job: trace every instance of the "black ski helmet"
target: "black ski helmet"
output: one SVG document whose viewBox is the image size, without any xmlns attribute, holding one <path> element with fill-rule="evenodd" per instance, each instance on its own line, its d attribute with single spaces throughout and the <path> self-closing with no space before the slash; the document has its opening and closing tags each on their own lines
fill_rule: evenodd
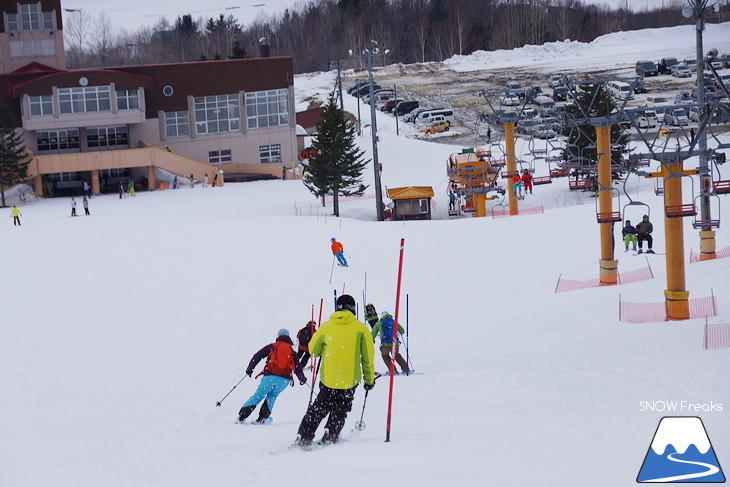
<svg viewBox="0 0 730 487">
<path fill-rule="evenodd" d="M 346 294 L 344 294 L 337 298 L 336 305 L 336 311 L 344 310 L 348 310 L 354 314 L 356 313 L 356 303 L 353 297 Z"/>
</svg>

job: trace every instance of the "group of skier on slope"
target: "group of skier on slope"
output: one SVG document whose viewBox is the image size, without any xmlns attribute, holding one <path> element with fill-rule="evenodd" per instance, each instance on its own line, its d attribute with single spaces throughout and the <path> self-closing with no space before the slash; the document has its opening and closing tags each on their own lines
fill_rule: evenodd
<svg viewBox="0 0 730 487">
<path fill-rule="evenodd" d="M 262 376 L 259 386 L 239 410 L 238 420 L 243 423 L 254 411 L 258 404 L 262 402 L 256 423 L 263 424 L 271 421 L 271 414 L 277 398 L 289 385 L 294 385 L 294 375 L 302 386 L 308 383 L 303 369 L 311 357 L 318 357 L 319 361 L 315 368 L 315 373 L 320 375 L 319 391 L 314 401 L 309 406 L 299 426 L 294 446 L 304 448 L 311 447 L 318 425 L 327 417 L 323 436 L 319 443 L 324 445 L 338 442 L 348 413 L 351 409 L 357 385 L 362 381 L 367 392 L 374 387 L 376 376 L 374 365 L 374 342 L 379 336 L 381 356 L 387 367 L 391 367 L 390 354 L 394 346 L 393 335 L 395 323 L 388 311 L 383 311 L 379 316 L 373 304 L 369 302 L 365 308 L 365 320 L 370 324 L 371 330 L 356 318 L 356 303 L 352 296 L 343 293 L 336 301 L 335 312 L 318 329 L 313 319 L 297 332 L 298 343 L 296 352 L 288 330 L 283 328 L 278 331 L 276 340 L 257 351 L 250 360 L 245 372 L 248 377 L 252 377 L 254 370 L 261 360 L 267 359 L 264 368 L 256 377 Z M 403 373 L 410 373 L 407 362 L 398 351 L 399 339 L 395 338 L 396 360 Z M 346 266 L 342 245 L 332 237 L 332 253 Z M 398 323 L 397 334 L 404 334 L 404 328 Z"/>
</svg>

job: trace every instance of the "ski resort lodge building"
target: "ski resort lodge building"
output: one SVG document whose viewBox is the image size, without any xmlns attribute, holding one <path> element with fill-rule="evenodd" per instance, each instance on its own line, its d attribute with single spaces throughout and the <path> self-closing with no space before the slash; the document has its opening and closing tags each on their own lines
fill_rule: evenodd
<svg viewBox="0 0 730 487">
<path fill-rule="evenodd" d="M 300 150 L 297 145 L 293 90 L 293 65 L 291 57 L 261 58 L 75 70 L 66 70 L 60 0 L 0 0 L 2 19 L 0 26 L 0 104 L 20 122 L 24 143 L 31 157 L 29 173 L 38 194 L 78 194 L 87 180 L 95 194 L 133 178 L 139 188 L 156 188 L 159 176 L 171 174 L 203 181 L 206 175 L 211 183 L 216 172 L 227 179 L 282 178 L 285 166 L 297 163 Z"/>
</svg>

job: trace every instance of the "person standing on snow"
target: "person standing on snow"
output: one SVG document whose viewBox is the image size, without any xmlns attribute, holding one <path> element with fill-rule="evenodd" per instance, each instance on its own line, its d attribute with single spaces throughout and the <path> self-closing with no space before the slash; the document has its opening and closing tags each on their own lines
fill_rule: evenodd
<svg viewBox="0 0 730 487">
<path fill-rule="evenodd" d="M 246 370 L 246 375 L 251 376 L 255 367 L 263 358 L 267 357 L 266 365 L 261 373 L 263 377 L 257 389 L 251 397 L 244 403 L 239 412 L 238 421 L 243 422 L 253 412 L 259 402 L 264 401 L 259 411 L 259 416 L 255 423 L 263 424 L 270 416 L 278 395 L 285 390 L 288 385 L 293 385 L 292 371 L 298 376 L 300 385 L 306 384 L 307 379 L 292 348 L 293 344 L 286 329 L 280 329 L 275 342 L 260 349 L 252 358 Z"/>
<path fill-rule="evenodd" d="M 298 346 L 297 358 L 298 358 L 300 364 L 304 367 L 310 358 L 308 345 L 312 336 L 313 336 L 316 331 L 316 324 L 314 321 L 310 320 L 305 326 L 297 332 Z"/>
<path fill-rule="evenodd" d="M 334 239 L 336 238 L 331 238 L 331 249 L 333 254 L 337 259 L 339 265 L 344 266 L 349 266 L 344 256 L 344 252 L 342 244 Z"/>
<path fill-rule="evenodd" d="M 626 219 L 625 225 L 622 229 L 622 234 L 625 246 L 625 251 L 629 251 L 629 243 L 633 243 L 633 249 L 631 250 L 637 251 L 637 232 L 635 227 L 631 225 L 630 221 Z"/>
<path fill-rule="evenodd" d="M 528 191 L 528 189 L 530 194 L 532 194 L 533 183 L 532 181 L 533 177 L 528 170 L 529 169 L 524 169 L 521 177 L 521 181 L 523 185 L 525 195 L 526 195 Z"/>
<path fill-rule="evenodd" d="M 644 214 L 642 221 L 636 225 L 636 230 L 638 237 L 638 242 L 639 248 L 638 253 L 642 253 L 643 242 L 646 240 L 648 245 L 647 253 L 655 254 L 652 249 L 653 243 L 653 237 L 650 235 L 653 231 L 653 226 L 649 220 L 649 216 Z"/>
<path fill-rule="evenodd" d="M 456 197 L 452 190 L 451 192 L 450 190 L 448 197 L 449 195 L 449 210 L 455 210 L 455 205 Z"/>
<path fill-rule="evenodd" d="M 372 331 L 372 336 L 373 342 L 380 334 L 380 349 L 382 358 L 389 370 L 391 366 L 391 360 L 390 355 L 393 348 L 393 328 L 395 324 L 393 318 L 387 311 L 382 311 L 380 321 L 377 322 Z M 398 340 L 396 340 L 395 349 L 396 357 L 396 361 L 401 368 L 401 373 L 407 373 L 409 372 L 407 363 L 398 350 Z M 405 329 L 398 323 L 398 333 L 403 334 Z M 397 375 L 397 369 L 394 369 Z"/>
<path fill-rule="evenodd" d="M 82 204 L 83 206 L 85 211 L 85 215 L 90 215 L 89 208 L 89 204 L 88 200 L 85 195 L 82 200 Z"/>
<path fill-rule="evenodd" d="M 71 215 L 69 216 L 77 216 L 76 211 L 76 206 L 77 204 L 74 198 L 72 196 L 70 204 L 71 206 Z"/>
<path fill-rule="evenodd" d="M 14 226 L 19 226 L 21 225 L 19 216 L 23 216 L 22 215 L 19 209 L 14 205 L 13 206 L 11 210 L 11 216 L 13 219 Z"/>
<path fill-rule="evenodd" d="M 356 319 L 356 302 L 350 295 L 344 294 L 337 299 L 335 312 L 331 315 L 329 320 L 321 325 L 310 341 L 309 349 L 312 356 L 321 357 L 319 392 L 315 400 L 308 408 L 299 427 L 294 445 L 305 448 L 312 444 L 317 429 L 322 420 L 328 416 L 322 441 L 323 444 L 336 443 L 344 426 L 347 414 L 352 408 L 355 390 L 363 379 L 366 392 L 373 388 L 375 383 L 373 359 L 374 347 L 366 325 Z"/>
<path fill-rule="evenodd" d="M 365 319 L 369 324 L 372 329 L 379 320 L 378 315 L 376 309 L 372 303 L 368 303 L 365 308 Z"/>
</svg>

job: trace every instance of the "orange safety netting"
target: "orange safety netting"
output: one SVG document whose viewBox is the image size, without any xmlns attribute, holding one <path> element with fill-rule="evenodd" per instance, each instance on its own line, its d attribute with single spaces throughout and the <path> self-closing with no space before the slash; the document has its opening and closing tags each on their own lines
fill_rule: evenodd
<svg viewBox="0 0 730 487">
<path fill-rule="evenodd" d="M 718 259 L 723 258 L 730 257 L 730 247 L 726 247 L 716 252 L 716 258 Z M 692 263 L 700 262 L 700 256 L 701 254 L 690 251 L 690 255 L 689 262 Z"/>
<path fill-rule="evenodd" d="M 677 303 L 635 303 L 620 301 L 619 306 L 619 321 L 635 323 L 643 323 L 667 321 L 667 307 L 672 305 L 681 306 Z M 688 300 L 689 310 L 689 319 L 695 319 L 713 316 L 717 316 L 717 299 L 713 296 Z M 678 313 L 671 313 L 675 315 Z"/>
<path fill-rule="evenodd" d="M 707 349 L 730 348 L 730 324 L 726 323 L 720 324 L 709 324 L 704 327 L 703 348 Z"/>
<path fill-rule="evenodd" d="M 563 279 L 560 276 L 556 286 L 555 293 L 559 293 L 572 291 L 600 286 L 600 279 L 598 278 L 582 281 L 577 280 Z M 622 273 L 618 273 L 618 284 L 626 284 L 653 279 L 653 273 L 650 266 Z"/>
</svg>

